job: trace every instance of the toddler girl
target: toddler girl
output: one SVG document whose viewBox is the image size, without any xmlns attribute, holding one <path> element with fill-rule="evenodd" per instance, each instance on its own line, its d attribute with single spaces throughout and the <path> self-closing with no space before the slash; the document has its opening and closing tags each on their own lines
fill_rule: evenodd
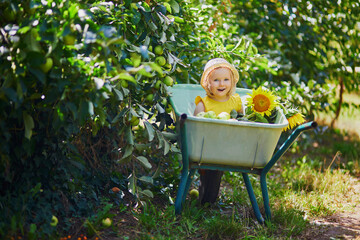
<svg viewBox="0 0 360 240">
<path fill-rule="evenodd" d="M 243 110 L 241 98 L 238 94 L 234 94 L 239 77 L 238 72 L 232 64 L 222 58 L 216 58 L 208 61 L 205 67 L 202 75 L 200 84 L 206 90 L 206 96 L 204 97 L 197 96 L 195 100 L 196 106 L 194 113 L 196 115 L 201 112 L 215 111 L 216 115 L 222 112 L 230 113 L 234 109 L 238 112 L 242 112 Z M 199 199 L 202 205 L 207 202 L 212 203 L 216 201 L 219 191 L 221 179 L 223 172 L 216 170 L 203 170 L 203 169 L 199 171 L 200 173 L 200 178 Z"/>
</svg>

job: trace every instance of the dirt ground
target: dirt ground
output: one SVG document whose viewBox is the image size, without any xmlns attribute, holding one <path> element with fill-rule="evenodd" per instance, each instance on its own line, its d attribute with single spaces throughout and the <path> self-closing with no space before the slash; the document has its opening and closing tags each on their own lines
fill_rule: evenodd
<svg viewBox="0 0 360 240">
<path fill-rule="evenodd" d="M 337 213 L 331 216 L 325 218 L 312 220 L 313 227 L 309 229 L 303 234 L 301 238 L 306 239 L 326 240 L 331 239 L 353 239 L 360 240 L 360 205 L 358 204 L 353 211 L 349 212 L 345 212 Z M 354 186 L 354 195 L 360 199 L 360 178 Z"/>
</svg>

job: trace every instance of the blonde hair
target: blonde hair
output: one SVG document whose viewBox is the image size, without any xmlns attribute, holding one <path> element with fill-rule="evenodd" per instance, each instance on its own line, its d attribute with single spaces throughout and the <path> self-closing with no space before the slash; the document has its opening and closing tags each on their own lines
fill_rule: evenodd
<svg viewBox="0 0 360 240">
<path fill-rule="evenodd" d="M 210 96 L 215 95 L 211 92 L 210 87 L 209 81 L 208 79 L 212 72 L 218 69 L 224 68 L 229 70 L 230 71 L 231 79 L 231 89 L 227 94 L 227 96 L 230 96 L 234 94 L 236 89 L 236 83 L 233 72 L 230 68 L 224 66 L 220 66 L 213 69 L 208 73 L 207 77 L 204 81 L 204 85 L 207 86 L 203 89 L 205 89 L 207 95 Z"/>
<path fill-rule="evenodd" d="M 206 63 L 200 82 L 201 85 L 205 90 L 208 96 L 211 96 L 212 94 L 209 89 L 209 83 L 208 79 L 211 72 L 216 69 L 222 68 L 226 68 L 230 70 L 232 78 L 231 80 L 232 84 L 231 89 L 228 94 L 230 95 L 234 94 L 234 93 L 236 89 L 236 85 L 239 79 L 239 74 L 235 67 L 223 58 L 215 58 L 210 60 Z"/>
</svg>

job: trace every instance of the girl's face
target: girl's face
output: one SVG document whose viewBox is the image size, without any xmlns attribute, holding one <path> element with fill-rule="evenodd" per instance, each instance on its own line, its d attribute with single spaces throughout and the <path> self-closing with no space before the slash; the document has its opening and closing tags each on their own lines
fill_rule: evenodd
<svg viewBox="0 0 360 240">
<path fill-rule="evenodd" d="M 232 85 L 232 75 L 230 70 L 226 68 L 217 68 L 212 71 L 209 75 L 209 88 L 210 92 L 214 95 L 210 96 L 215 100 L 220 101 L 227 101 L 229 97 L 228 93 L 231 91 Z"/>
</svg>

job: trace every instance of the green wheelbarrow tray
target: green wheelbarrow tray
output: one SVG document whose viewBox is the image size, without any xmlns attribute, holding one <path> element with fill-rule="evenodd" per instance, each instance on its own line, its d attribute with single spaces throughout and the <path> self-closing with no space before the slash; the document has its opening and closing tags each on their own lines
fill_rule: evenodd
<svg viewBox="0 0 360 240">
<path fill-rule="evenodd" d="M 271 215 L 266 180 L 266 174 L 303 131 L 313 128 L 317 126 L 316 122 L 312 122 L 306 123 L 297 127 L 274 155 L 273 154 L 281 134 L 283 128 L 287 126 L 288 122 L 283 113 L 279 114 L 274 124 L 269 124 L 250 122 L 222 120 L 201 118 L 193 116 L 195 105 L 194 101 L 196 96 L 205 96 L 205 92 L 200 85 L 188 84 L 178 84 L 169 89 L 170 95 L 170 103 L 172 104 L 177 120 L 177 128 L 179 132 L 179 139 L 182 155 L 182 161 L 183 165 L 180 182 L 175 203 L 175 210 L 177 214 L 181 213 L 182 207 L 184 202 L 196 170 L 201 169 L 207 169 L 227 171 L 237 171 L 242 173 L 251 203 L 257 219 L 261 224 L 265 221 L 261 214 L 248 175 L 249 173 L 260 175 L 260 181 L 264 204 L 266 219 L 270 219 Z M 252 93 L 249 89 L 237 88 L 236 91 L 244 101 L 248 93 Z"/>
</svg>

